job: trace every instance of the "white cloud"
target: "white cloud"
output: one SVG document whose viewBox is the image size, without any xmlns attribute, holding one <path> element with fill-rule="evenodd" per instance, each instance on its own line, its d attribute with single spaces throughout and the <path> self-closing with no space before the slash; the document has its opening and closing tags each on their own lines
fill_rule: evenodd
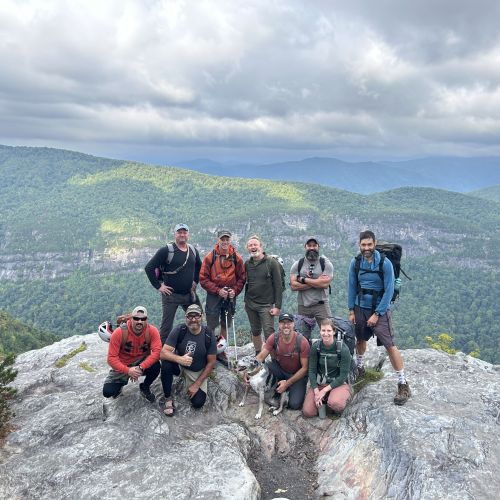
<svg viewBox="0 0 500 500">
<path fill-rule="evenodd" d="M 161 1 L 128 0 L 86 1 L 6 1 L 0 3 L 0 142 L 65 146 L 112 156 L 140 151 L 147 160 L 148 148 L 157 156 L 159 150 L 189 157 L 202 148 L 207 155 L 257 156 L 265 151 L 348 156 L 411 156 L 429 154 L 500 154 L 499 131 L 500 38 L 496 22 L 500 8 L 494 0 L 422 2 L 324 1 L 301 2 L 292 0 L 243 2 L 239 0 Z"/>
</svg>

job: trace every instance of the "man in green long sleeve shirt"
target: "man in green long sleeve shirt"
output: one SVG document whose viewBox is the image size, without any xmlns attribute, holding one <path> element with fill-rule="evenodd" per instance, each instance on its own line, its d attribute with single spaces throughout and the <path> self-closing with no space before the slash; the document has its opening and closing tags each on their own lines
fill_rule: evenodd
<svg viewBox="0 0 500 500">
<path fill-rule="evenodd" d="M 267 339 L 275 330 L 274 317 L 279 316 L 282 303 L 281 271 L 278 262 L 274 259 L 266 256 L 260 238 L 256 236 L 251 236 L 246 245 L 250 257 L 245 263 L 245 269 L 247 277 L 247 282 L 245 288 L 245 307 L 250 323 L 253 343 L 257 354 L 261 351 L 263 343 L 262 331 Z"/>
<path fill-rule="evenodd" d="M 335 329 L 331 319 L 321 320 L 321 340 L 318 345 L 313 345 L 310 352 L 308 372 L 311 387 L 306 396 L 303 406 L 303 414 L 307 417 L 312 417 L 318 415 L 318 408 L 324 404 L 325 400 L 329 408 L 336 413 L 342 413 L 351 394 L 351 389 L 348 383 L 348 376 L 351 364 L 351 355 L 348 346 L 343 342 L 339 360 L 337 352 Z"/>
</svg>

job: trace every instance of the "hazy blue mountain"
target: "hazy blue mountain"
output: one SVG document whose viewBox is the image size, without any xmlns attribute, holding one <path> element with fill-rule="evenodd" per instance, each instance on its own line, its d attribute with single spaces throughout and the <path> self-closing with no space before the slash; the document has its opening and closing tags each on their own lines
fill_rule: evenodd
<svg viewBox="0 0 500 500">
<path fill-rule="evenodd" d="M 401 187 L 430 187 L 462 192 L 472 191 L 500 183 L 500 158 L 495 157 L 461 158 L 451 157 L 431 158 L 394 162 L 347 162 L 333 158 L 317 158 L 261 165 L 225 165 L 209 160 L 196 160 L 189 162 L 180 162 L 176 165 L 208 174 L 232 177 L 252 178 L 313 183 L 317 183 L 363 194 L 368 194 Z"/>
</svg>

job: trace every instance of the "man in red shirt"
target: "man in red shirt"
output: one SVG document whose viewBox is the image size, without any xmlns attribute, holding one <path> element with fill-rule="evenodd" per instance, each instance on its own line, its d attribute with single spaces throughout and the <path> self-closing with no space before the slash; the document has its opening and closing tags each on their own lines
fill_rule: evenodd
<svg viewBox="0 0 500 500">
<path fill-rule="evenodd" d="M 144 375 L 146 380 L 138 385 L 141 393 L 150 403 L 155 401 L 155 395 L 151 392 L 150 387 L 160 372 L 160 365 L 159 361 L 161 349 L 161 342 L 159 333 L 156 327 L 147 323 L 147 309 L 143 306 L 137 306 L 133 311 L 130 319 L 114 330 L 111 336 L 107 360 L 111 369 L 104 383 L 103 390 L 104 398 L 117 397 L 130 378 L 134 382 Z"/>
<path fill-rule="evenodd" d="M 281 394 L 288 389 L 289 397 L 288 407 L 291 409 L 301 409 L 304 401 L 307 383 L 308 364 L 310 349 L 309 343 L 306 338 L 294 330 L 294 321 L 293 316 L 287 313 L 281 313 L 279 316 L 279 330 L 269 336 L 261 351 L 256 357 L 257 360 L 263 362 L 270 353 L 272 357 L 272 361 L 269 365 L 269 371 L 279 380 L 276 390 L 277 394 Z"/>
<path fill-rule="evenodd" d="M 231 241 L 232 233 L 224 229 L 217 232 L 218 240 L 213 250 L 204 257 L 201 267 L 199 277 L 201 286 L 207 291 L 207 296 L 205 309 L 207 325 L 214 333 L 216 327 L 220 324 L 220 335 L 227 340 L 226 321 L 231 322 L 231 316 L 234 311 L 236 297 L 241 293 L 246 279 L 246 273 L 243 259 L 233 246 Z M 233 302 L 233 308 L 229 302 Z M 226 353 L 222 353 L 224 358 Z"/>
</svg>

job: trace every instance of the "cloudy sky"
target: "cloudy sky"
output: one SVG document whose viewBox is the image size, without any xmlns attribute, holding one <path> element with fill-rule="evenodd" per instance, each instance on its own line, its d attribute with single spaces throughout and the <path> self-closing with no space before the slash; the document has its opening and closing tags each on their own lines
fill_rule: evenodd
<svg viewBox="0 0 500 500">
<path fill-rule="evenodd" d="M 174 164 L 176 160 L 208 157 L 220 161 L 272 161 L 331 155 L 343 159 L 400 159 L 436 155 L 500 155 L 500 3 L 496 0 L 351 0 L 347 1 L 241 0 L 85 0 L 1 0 L 0 5 L 0 143 L 9 145 L 54 146 L 110 157 Z"/>
</svg>

